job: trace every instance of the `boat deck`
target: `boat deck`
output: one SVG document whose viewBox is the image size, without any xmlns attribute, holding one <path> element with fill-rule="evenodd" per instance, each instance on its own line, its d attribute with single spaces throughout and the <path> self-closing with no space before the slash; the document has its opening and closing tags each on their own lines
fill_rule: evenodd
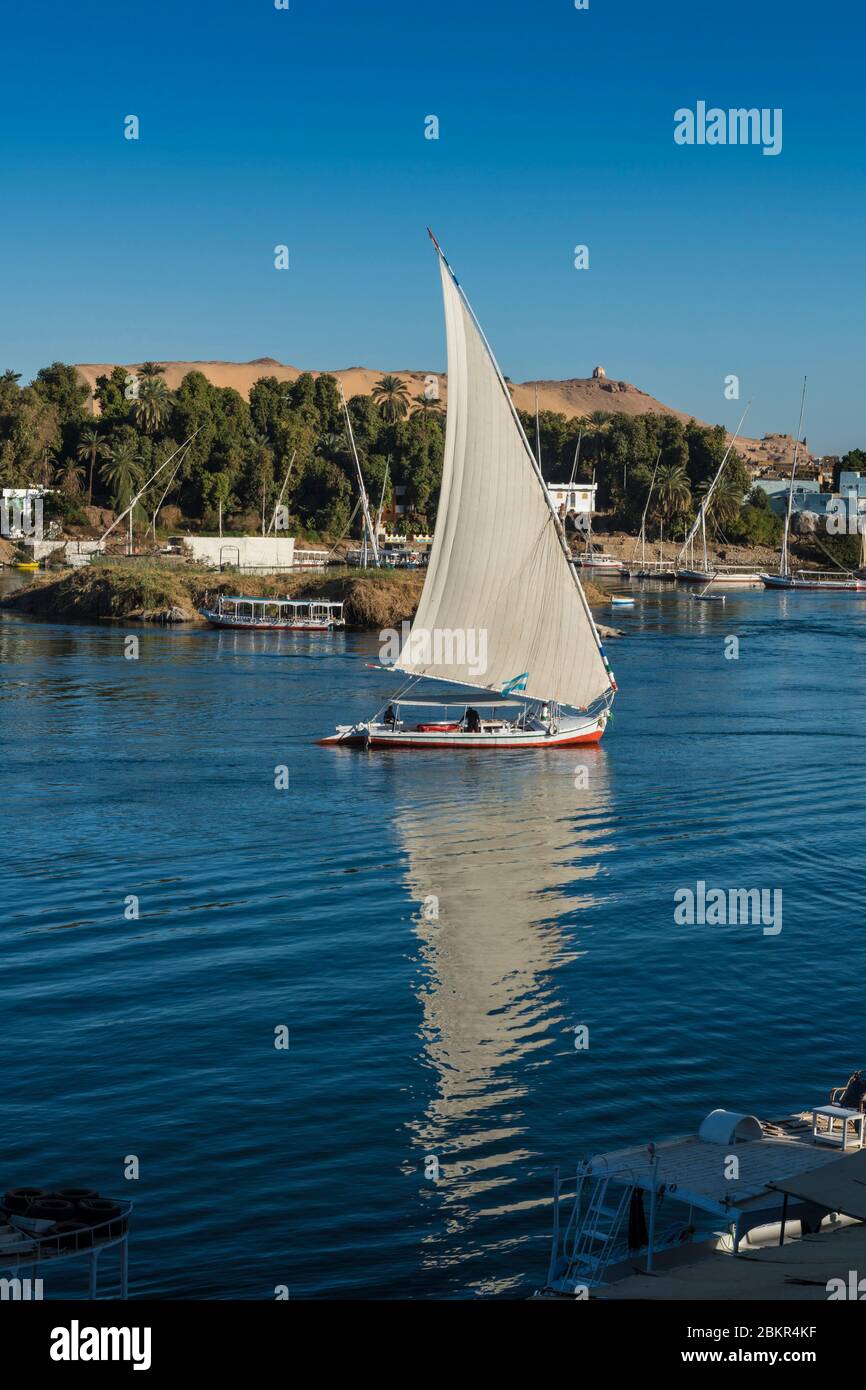
<svg viewBox="0 0 866 1390">
<path fill-rule="evenodd" d="M 764 1123 L 764 1138 L 723 1144 L 710 1142 L 693 1135 L 656 1143 L 655 1153 L 660 1162 L 656 1183 L 677 1184 L 677 1200 L 686 1200 L 707 1211 L 718 1212 L 760 1205 L 777 1182 L 840 1160 L 840 1148 L 813 1142 L 810 1109 Z M 621 1174 L 650 1191 L 653 1184 L 652 1160 L 647 1146 L 617 1150 L 592 1159 L 592 1172 L 599 1176 L 605 1171 Z M 739 1179 L 725 1178 L 726 1158 L 733 1152 L 739 1161 Z"/>
</svg>

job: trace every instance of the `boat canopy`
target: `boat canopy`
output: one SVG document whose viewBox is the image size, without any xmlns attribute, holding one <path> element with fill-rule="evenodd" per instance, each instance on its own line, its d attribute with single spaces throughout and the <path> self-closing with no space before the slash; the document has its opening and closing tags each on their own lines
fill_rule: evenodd
<svg viewBox="0 0 866 1390">
<path fill-rule="evenodd" d="M 331 609 L 342 609 L 344 603 L 319 598 L 291 599 L 266 596 L 218 595 L 220 603 L 249 603 L 271 605 L 294 608 L 301 607 L 306 609 L 312 606 Z"/>
<path fill-rule="evenodd" d="M 431 699 L 423 700 L 410 700 L 399 698 L 394 698 L 389 701 L 392 706 L 427 708 L 462 709 L 471 706 L 477 706 L 485 708 L 525 708 L 525 703 L 520 701 L 505 699 L 492 699 L 483 696 L 479 698 L 469 697 L 447 701 Z"/>
<path fill-rule="evenodd" d="M 495 692 L 509 686 L 531 699 L 556 702 L 577 709 L 587 708 L 616 688 L 559 522 L 497 363 L 462 291 L 437 243 L 446 321 L 448 369 L 448 404 L 443 475 L 435 534 L 425 584 L 415 619 L 395 666 L 405 672 L 461 685 L 479 684 Z M 469 634 L 475 634 L 485 645 L 484 669 L 453 648 L 470 646 Z M 463 633 L 464 643 L 449 643 L 443 654 L 429 635 Z"/>
</svg>

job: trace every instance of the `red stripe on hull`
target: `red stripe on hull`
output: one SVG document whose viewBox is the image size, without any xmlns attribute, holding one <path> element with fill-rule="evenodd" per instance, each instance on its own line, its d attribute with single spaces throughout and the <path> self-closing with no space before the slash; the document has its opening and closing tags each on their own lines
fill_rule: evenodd
<svg viewBox="0 0 866 1390">
<path fill-rule="evenodd" d="M 372 737 L 368 740 L 359 735 L 346 736 L 334 735 L 316 741 L 319 746 L 338 746 L 355 748 L 422 749 L 440 748 L 457 749 L 483 749 L 489 751 L 525 751 L 543 748 L 560 748 L 599 743 L 603 735 L 603 730 L 599 729 L 590 733 L 577 735 L 555 740 L 548 739 L 522 743 L 517 742 L 495 743 L 491 740 L 478 741 L 463 737 L 459 740 L 415 740 L 407 739 L 399 742 Z"/>
</svg>

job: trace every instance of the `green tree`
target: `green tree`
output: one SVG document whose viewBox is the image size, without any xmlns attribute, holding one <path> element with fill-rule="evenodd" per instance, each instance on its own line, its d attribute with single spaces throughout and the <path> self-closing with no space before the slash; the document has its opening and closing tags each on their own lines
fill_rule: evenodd
<svg viewBox="0 0 866 1390">
<path fill-rule="evenodd" d="M 442 403 L 438 398 L 427 397 L 423 395 L 415 400 L 412 415 L 433 416 L 439 417 L 444 414 Z"/>
<path fill-rule="evenodd" d="M 92 505 L 93 478 L 94 468 L 101 459 L 107 456 L 109 446 L 95 425 L 89 425 L 82 430 L 76 452 L 76 458 L 87 467 L 88 486 L 87 497 L 87 506 Z"/>
<path fill-rule="evenodd" d="M 99 404 L 101 418 L 107 422 L 123 419 L 128 415 L 130 403 L 126 393 L 129 374 L 124 367 L 115 366 L 109 375 L 101 375 L 96 378 L 94 397 Z"/>
<path fill-rule="evenodd" d="M 144 477 L 137 440 L 130 437 L 121 437 L 101 465 L 100 474 L 113 496 L 115 510 L 119 512 L 126 510 L 133 496 L 139 489 Z"/>
<path fill-rule="evenodd" d="M 385 375 L 377 382 L 372 391 L 372 396 L 384 420 L 392 424 L 408 415 L 410 397 L 405 383 L 399 378 L 393 375 Z"/>
<path fill-rule="evenodd" d="M 61 430 L 70 425 L 76 426 L 80 424 L 84 411 L 84 406 L 90 395 L 89 387 L 81 383 L 75 368 L 60 362 L 55 362 L 49 367 L 40 369 L 32 384 L 34 390 L 44 399 L 57 407 Z"/>
<path fill-rule="evenodd" d="M 144 377 L 139 387 L 138 395 L 133 404 L 133 413 L 136 425 L 146 433 L 155 434 L 161 429 L 169 417 L 172 407 L 171 395 L 164 381 L 157 374 Z"/>
<path fill-rule="evenodd" d="M 82 482 L 86 472 L 83 467 L 73 460 L 66 460 L 59 465 L 55 475 L 55 482 L 63 494 L 70 499 L 79 497 L 82 490 Z"/>
<path fill-rule="evenodd" d="M 688 511 L 691 504 L 691 489 L 687 472 L 684 466 L 679 464 L 659 466 L 656 476 L 656 487 L 659 503 L 662 526 L 665 521 L 672 525 L 674 518 Z"/>
</svg>

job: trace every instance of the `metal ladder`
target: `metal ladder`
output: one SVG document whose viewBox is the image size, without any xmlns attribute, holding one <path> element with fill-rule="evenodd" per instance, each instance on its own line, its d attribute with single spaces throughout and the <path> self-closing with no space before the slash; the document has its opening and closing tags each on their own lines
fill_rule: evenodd
<svg viewBox="0 0 866 1390">
<path fill-rule="evenodd" d="M 622 1230 L 627 1221 L 633 1186 L 626 1173 L 608 1173 L 600 1175 L 578 1172 L 574 1202 L 560 1247 L 557 1216 L 555 1211 L 554 1238 L 549 1282 L 559 1287 L 574 1285 L 603 1283 L 607 1267 L 615 1254 L 624 1256 L 627 1252 L 621 1241 Z M 557 1189 L 555 1200 L 558 1210 L 559 1194 Z M 584 1199 L 588 1191 L 588 1200 L 584 1207 Z"/>
</svg>

